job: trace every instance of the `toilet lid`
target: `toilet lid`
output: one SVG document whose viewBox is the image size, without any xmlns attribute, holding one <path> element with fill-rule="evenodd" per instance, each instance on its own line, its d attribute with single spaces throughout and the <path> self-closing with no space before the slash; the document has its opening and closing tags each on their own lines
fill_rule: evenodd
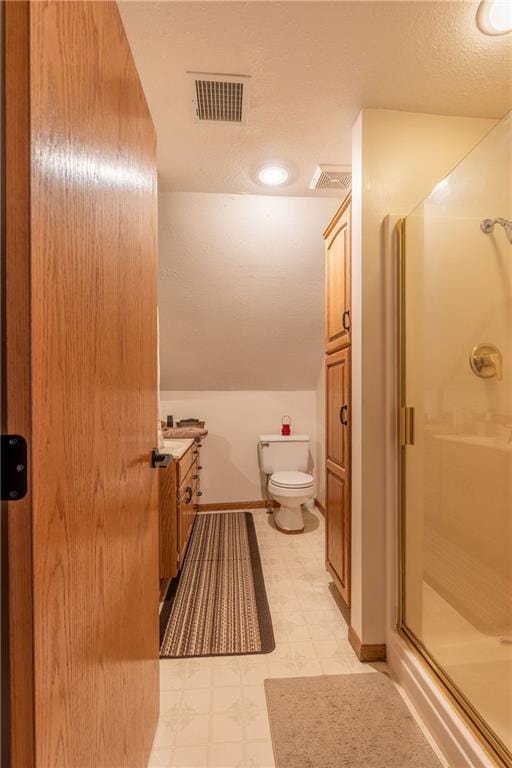
<svg viewBox="0 0 512 768">
<path fill-rule="evenodd" d="M 303 488 L 310 487 L 314 482 L 314 478 L 310 475 L 306 473 L 297 471 L 283 471 L 274 473 L 271 477 L 271 482 L 276 486 L 286 488 Z"/>
</svg>

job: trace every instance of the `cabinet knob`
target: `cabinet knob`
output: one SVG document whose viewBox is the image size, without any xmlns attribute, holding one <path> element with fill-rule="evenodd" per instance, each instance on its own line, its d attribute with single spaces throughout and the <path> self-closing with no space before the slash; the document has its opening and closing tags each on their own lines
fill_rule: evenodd
<svg viewBox="0 0 512 768">
<path fill-rule="evenodd" d="M 196 475 L 193 475 L 193 479 L 195 480 L 199 479 L 199 475 L 198 474 L 194 474 Z"/>
<path fill-rule="evenodd" d="M 198 491 L 197 494 L 197 496 L 202 496 L 203 494 L 203 492 L 202 491 Z"/>
<path fill-rule="evenodd" d="M 204 469 L 203 468 L 203 467 L 198 465 L 197 469 L 200 470 Z"/>
</svg>

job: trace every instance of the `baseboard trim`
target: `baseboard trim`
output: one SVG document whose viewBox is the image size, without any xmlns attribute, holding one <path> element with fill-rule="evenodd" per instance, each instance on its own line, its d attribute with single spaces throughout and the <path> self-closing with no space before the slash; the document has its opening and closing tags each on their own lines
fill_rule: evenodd
<svg viewBox="0 0 512 768">
<path fill-rule="evenodd" d="M 318 499 L 314 499 L 315 505 L 324 517 L 326 516 L 326 511 L 324 506 L 320 503 Z"/>
<path fill-rule="evenodd" d="M 235 510 L 265 509 L 270 505 L 266 500 L 257 500 L 255 501 L 227 502 L 206 504 L 199 504 L 199 512 L 212 511 Z M 270 503 L 271 508 L 276 508 L 280 506 L 278 503 L 272 500 Z"/>
<path fill-rule="evenodd" d="M 352 627 L 353 626 L 349 626 L 348 635 L 349 642 L 358 658 L 361 662 L 367 662 L 386 661 L 386 644 L 363 644 Z"/>
<path fill-rule="evenodd" d="M 199 504 L 199 512 L 210 511 L 234 510 L 237 509 L 243 510 L 248 509 L 265 509 L 269 506 L 269 502 L 265 500 L 257 500 L 253 501 L 233 502 L 226 502 L 206 504 Z M 326 513 L 323 505 L 316 498 L 314 501 L 315 505 L 324 517 Z M 270 504 L 271 508 L 279 508 L 280 504 L 271 499 Z"/>
</svg>

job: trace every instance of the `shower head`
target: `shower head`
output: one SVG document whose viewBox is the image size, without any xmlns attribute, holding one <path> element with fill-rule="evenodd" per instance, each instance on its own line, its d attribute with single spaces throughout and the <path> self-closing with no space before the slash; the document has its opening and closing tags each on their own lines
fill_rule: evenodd
<svg viewBox="0 0 512 768">
<path fill-rule="evenodd" d="M 484 233 L 489 234 L 493 232 L 496 224 L 498 224 L 504 228 L 508 240 L 512 245 L 512 221 L 501 218 L 494 219 L 484 219 L 481 223 L 481 229 Z"/>
</svg>

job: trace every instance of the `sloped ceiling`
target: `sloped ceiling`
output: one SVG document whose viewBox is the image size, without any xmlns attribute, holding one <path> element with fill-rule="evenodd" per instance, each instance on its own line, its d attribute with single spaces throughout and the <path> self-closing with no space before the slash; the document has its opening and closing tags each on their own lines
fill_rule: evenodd
<svg viewBox="0 0 512 768">
<path fill-rule="evenodd" d="M 337 201 L 324 199 L 185 193 L 164 193 L 160 195 L 159 298 L 161 368 L 161 390 L 310 390 L 316 387 L 323 357 L 323 299 L 324 261 L 322 233 L 337 207 Z"/>
<path fill-rule="evenodd" d="M 159 166 L 161 185 L 171 190 L 234 193 L 269 194 L 253 178 L 255 169 L 270 158 L 285 161 L 293 171 L 290 183 L 270 194 L 305 195 L 317 162 L 351 163 L 351 128 L 362 106 L 463 116 L 501 117 L 510 109 L 512 36 L 490 37 L 481 33 L 474 22 L 478 2 L 420 0 L 389 2 L 142 2 L 120 2 L 122 16 L 159 136 Z M 248 127 L 194 123 L 187 70 L 251 75 L 251 93 Z"/>
</svg>

